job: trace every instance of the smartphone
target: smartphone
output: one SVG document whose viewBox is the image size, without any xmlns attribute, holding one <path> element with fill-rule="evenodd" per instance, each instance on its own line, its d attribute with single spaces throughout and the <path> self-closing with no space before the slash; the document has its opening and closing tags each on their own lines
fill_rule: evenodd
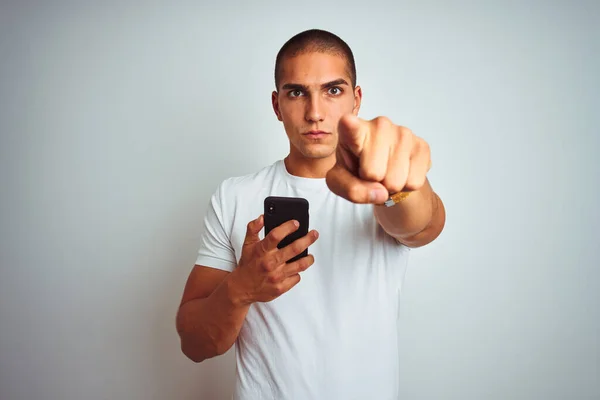
<svg viewBox="0 0 600 400">
<path fill-rule="evenodd" d="M 307 235 L 309 228 L 309 204 L 306 199 L 297 197 L 282 197 L 270 196 L 264 199 L 264 217 L 265 237 L 273 229 L 290 220 L 295 220 L 299 222 L 300 226 L 296 231 L 287 236 L 276 246 L 281 249 L 303 236 Z M 303 252 L 287 261 L 288 264 L 308 255 L 308 249 L 305 249 Z"/>
</svg>

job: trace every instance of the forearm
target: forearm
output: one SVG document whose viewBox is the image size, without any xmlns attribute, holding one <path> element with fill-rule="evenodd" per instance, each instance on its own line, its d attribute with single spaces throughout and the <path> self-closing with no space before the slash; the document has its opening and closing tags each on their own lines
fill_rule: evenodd
<svg viewBox="0 0 600 400">
<path fill-rule="evenodd" d="M 442 201 L 435 193 L 427 180 L 423 186 L 418 190 L 413 192 L 403 201 L 391 207 L 380 206 L 376 206 L 374 211 L 377 221 L 386 232 L 401 242 L 413 247 L 421 246 L 434 240 L 441 232 L 445 223 L 445 210 Z"/>
<path fill-rule="evenodd" d="M 181 345 L 183 353 L 195 362 L 200 362 L 206 359 L 225 353 L 235 343 L 248 311 L 250 305 L 242 300 L 238 293 L 236 282 L 236 276 L 235 271 L 228 275 L 212 294 L 205 298 L 191 300 L 181 305 L 177 317 L 177 329 L 181 339 Z"/>
</svg>

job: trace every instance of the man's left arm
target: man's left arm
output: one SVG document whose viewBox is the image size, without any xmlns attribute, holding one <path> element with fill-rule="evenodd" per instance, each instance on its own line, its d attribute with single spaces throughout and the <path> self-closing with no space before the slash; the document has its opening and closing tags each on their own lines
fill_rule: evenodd
<svg viewBox="0 0 600 400">
<path fill-rule="evenodd" d="M 430 243 L 438 237 L 444 228 L 445 222 L 445 209 L 442 201 L 438 195 L 434 192 L 427 178 L 425 184 L 419 189 L 415 191 L 409 192 L 409 195 L 398 203 L 390 207 L 383 205 L 376 205 L 374 211 L 375 216 L 378 222 L 385 231 L 401 243 L 409 247 L 419 247 Z"/>
<path fill-rule="evenodd" d="M 418 247 L 428 244 L 437 238 L 445 226 L 445 208 L 440 198 L 433 190 L 426 175 L 431 167 L 431 161 L 429 145 L 409 129 L 392 123 L 388 118 L 379 117 L 369 121 L 362 120 L 354 115 L 346 115 L 340 120 L 338 128 L 339 137 L 337 150 L 336 165 L 327 173 L 327 184 L 332 191 L 352 202 L 362 204 L 375 204 L 374 214 L 377 221 L 386 232 L 400 242 L 410 247 Z M 392 196 L 402 198 L 389 207 L 383 205 Z"/>
</svg>

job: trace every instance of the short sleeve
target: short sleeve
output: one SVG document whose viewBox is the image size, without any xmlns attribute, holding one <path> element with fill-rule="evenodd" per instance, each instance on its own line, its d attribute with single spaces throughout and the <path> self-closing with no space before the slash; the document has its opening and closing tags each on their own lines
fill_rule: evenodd
<svg viewBox="0 0 600 400">
<path fill-rule="evenodd" d="M 222 182 L 212 196 L 205 216 L 196 265 L 206 266 L 231 272 L 236 267 L 237 263 L 234 250 L 232 246 L 228 232 L 230 232 L 225 222 L 223 198 L 222 193 L 225 182 Z"/>
</svg>

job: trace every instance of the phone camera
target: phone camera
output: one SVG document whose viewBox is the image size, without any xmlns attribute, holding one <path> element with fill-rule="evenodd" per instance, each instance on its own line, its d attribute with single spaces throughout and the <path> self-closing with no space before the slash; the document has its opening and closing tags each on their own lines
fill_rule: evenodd
<svg viewBox="0 0 600 400">
<path fill-rule="evenodd" d="M 268 214 L 272 214 L 271 215 L 275 213 L 275 204 L 273 203 L 268 203 L 267 206 L 267 210 Z"/>
</svg>

